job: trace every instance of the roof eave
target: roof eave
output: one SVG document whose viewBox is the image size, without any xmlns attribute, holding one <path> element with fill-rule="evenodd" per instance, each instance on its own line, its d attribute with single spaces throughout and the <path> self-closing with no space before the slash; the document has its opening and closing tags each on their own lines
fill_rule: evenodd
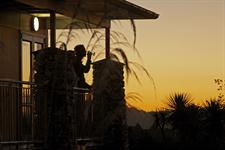
<svg viewBox="0 0 225 150">
<path fill-rule="evenodd" d="M 123 17 L 111 18 L 114 19 L 157 19 L 159 16 L 160 15 L 156 13 L 152 11 L 151 11 L 139 6 L 125 0 L 111 0 L 110 3 L 118 7 L 120 7 L 127 10 L 131 12 L 129 15 L 130 15 L 129 18 L 124 18 L 126 17 L 122 18 Z"/>
</svg>

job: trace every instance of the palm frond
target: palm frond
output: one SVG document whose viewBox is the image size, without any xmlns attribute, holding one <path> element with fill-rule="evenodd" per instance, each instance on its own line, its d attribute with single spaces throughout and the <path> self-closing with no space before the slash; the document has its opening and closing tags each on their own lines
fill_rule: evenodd
<svg viewBox="0 0 225 150">
<path fill-rule="evenodd" d="M 59 47 L 62 51 L 63 50 L 67 51 L 67 47 L 66 43 L 62 42 Z"/>
<path fill-rule="evenodd" d="M 64 43 L 68 44 L 70 41 L 75 40 L 80 38 L 79 34 L 74 31 L 72 29 L 68 31 L 62 31 L 57 38 L 57 42 L 60 41 L 60 38 L 66 38 L 66 41 Z"/>
<path fill-rule="evenodd" d="M 110 33 L 118 38 L 122 41 L 129 42 L 129 41 L 125 35 L 123 33 L 116 31 L 111 30 L 111 32 Z"/>
<path fill-rule="evenodd" d="M 104 52 L 99 52 L 94 56 L 93 60 L 95 61 L 96 60 L 105 54 Z"/>
<path fill-rule="evenodd" d="M 92 44 L 88 47 L 91 47 L 91 50 L 94 51 L 98 50 L 98 52 L 100 52 L 104 50 L 105 48 L 100 44 Z"/>
<path fill-rule="evenodd" d="M 116 54 L 110 53 L 110 59 L 114 60 L 119 62 L 120 61 L 118 56 Z"/>
<path fill-rule="evenodd" d="M 100 31 L 96 30 L 94 30 L 94 33 L 93 31 L 92 35 L 89 40 L 86 48 L 89 49 L 90 46 L 93 40 L 97 37 L 97 38 L 94 43 L 98 43 L 98 41 L 102 40 L 100 39 L 104 37 L 104 36 Z"/>
<path fill-rule="evenodd" d="M 132 46 L 128 41 L 114 41 L 116 42 L 112 42 L 111 45 L 111 46 L 115 46 L 114 45 L 118 47 L 118 45 L 124 46 L 132 50 L 136 53 L 140 60 L 142 60 L 142 58 L 137 48 Z"/>
<path fill-rule="evenodd" d="M 138 93 L 134 92 L 130 92 L 126 94 L 125 98 L 128 102 L 128 100 L 133 100 L 137 102 L 142 102 L 142 96 Z"/>
<path fill-rule="evenodd" d="M 169 109 L 173 110 L 177 110 L 184 109 L 191 105 L 192 104 L 192 100 L 190 95 L 186 93 L 174 93 L 170 95 L 168 99 L 167 105 Z"/>
<path fill-rule="evenodd" d="M 131 18 L 130 20 L 132 29 L 133 29 L 134 39 L 133 43 L 133 47 L 135 47 L 136 43 L 136 31 L 137 33 L 136 29 L 136 25 L 134 19 Z"/>
<path fill-rule="evenodd" d="M 105 40 L 105 39 L 104 35 L 101 35 L 98 37 L 97 38 L 93 44 L 92 48 L 96 46 L 94 45 L 97 45 L 100 41 Z"/>
<path fill-rule="evenodd" d="M 203 105 L 203 106 L 206 111 L 211 113 L 216 112 L 225 108 L 224 101 L 220 99 L 213 98 L 211 99 L 206 101 Z"/>
<path fill-rule="evenodd" d="M 153 78 L 147 69 L 142 65 L 136 62 L 134 62 L 130 61 L 129 64 L 132 65 L 140 71 L 145 73 L 149 79 L 150 79 L 152 83 L 154 88 L 155 95 L 156 99 L 157 97 L 156 91 L 157 91 L 155 82 Z"/>
<path fill-rule="evenodd" d="M 121 57 L 125 66 L 125 68 L 127 75 L 127 79 L 128 79 L 131 72 L 131 70 L 129 66 L 129 62 L 125 52 L 120 48 L 117 48 L 113 49 L 113 52 L 118 53 Z"/>
<path fill-rule="evenodd" d="M 57 42 L 61 40 L 59 39 L 64 37 L 67 38 L 68 34 L 68 32 L 66 31 L 62 31 L 58 36 L 56 42 L 57 40 Z"/>
<path fill-rule="evenodd" d="M 122 26 L 122 24 L 120 20 L 112 20 L 112 24 L 113 23 L 117 26 Z"/>
<path fill-rule="evenodd" d="M 121 41 L 120 40 L 116 35 L 112 34 L 110 34 L 111 43 L 117 42 Z"/>
<path fill-rule="evenodd" d="M 57 47 L 59 47 L 64 43 L 66 43 L 60 40 L 56 42 L 56 45 L 60 45 Z"/>
<path fill-rule="evenodd" d="M 142 85 L 142 83 L 140 79 L 139 78 L 138 74 L 132 69 L 131 68 L 131 73 L 129 74 L 133 75 L 139 84 Z M 127 79 L 128 81 L 128 76 Z"/>
<path fill-rule="evenodd" d="M 75 24 L 79 25 L 75 22 L 71 22 L 69 25 L 69 29 L 68 36 L 66 42 L 67 45 L 71 40 L 71 37 L 73 36 L 69 35 L 73 32 L 72 31 L 74 24 Z M 75 13 L 77 12 L 73 13 L 73 18 L 72 16 L 73 19 L 76 18 L 77 13 Z M 79 5 L 78 5 L 75 10 L 78 11 L 79 9 Z M 74 7 L 75 7 L 75 6 L 74 5 Z"/>
</svg>

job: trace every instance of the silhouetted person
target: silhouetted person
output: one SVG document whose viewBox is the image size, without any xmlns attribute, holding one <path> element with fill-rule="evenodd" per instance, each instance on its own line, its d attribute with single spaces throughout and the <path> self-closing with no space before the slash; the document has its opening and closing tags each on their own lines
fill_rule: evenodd
<svg viewBox="0 0 225 150">
<path fill-rule="evenodd" d="M 74 69 L 78 78 L 77 85 L 75 85 L 79 88 L 87 88 L 90 90 L 91 90 L 91 86 L 85 82 L 84 73 L 88 73 L 90 69 L 91 62 L 91 58 L 92 54 L 91 52 L 86 53 L 85 47 L 82 45 L 78 45 L 73 49 L 75 50 Z M 87 92 L 80 90 L 78 90 L 78 92 L 76 96 L 75 108 L 76 112 L 75 117 L 76 115 L 76 122 L 77 126 L 76 135 L 78 137 L 84 137 L 86 133 L 85 132 L 85 113 L 84 115 L 85 109 L 85 93 Z M 82 64 L 82 60 L 87 54 L 87 60 L 86 65 L 84 65 Z"/>
<path fill-rule="evenodd" d="M 90 69 L 91 61 L 91 59 L 92 53 L 90 52 L 87 53 L 87 60 L 86 65 L 84 65 L 82 64 L 82 60 L 86 55 L 86 51 L 84 46 L 82 45 L 77 45 L 76 47 L 75 45 L 74 51 L 75 49 L 75 54 L 76 58 L 74 62 L 74 68 L 77 75 L 79 79 L 78 80 L 78 85 L 76 85 L 80 88 L 86 88 L 91 89 L 91 86 L 90 85 L 86 83 L 84 76 L 84 73 L 88 73 Z"/>
</svg>

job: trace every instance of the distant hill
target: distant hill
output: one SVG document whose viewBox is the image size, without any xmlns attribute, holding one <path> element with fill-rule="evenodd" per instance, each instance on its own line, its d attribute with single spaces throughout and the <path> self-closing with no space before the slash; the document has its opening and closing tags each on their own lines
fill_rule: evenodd
<svg viewBox="0 0 225 150">
<path fill-rule="evenodd" d="M 128 126 L 135 126 L 137 124 L 142 125 L 140 126 L 144 129 L 147 129 L 151 127 L 154 121 L 153 114 L 153 112 L 146 112 L 142 110 L 139 110 L 135 108 L 129 107 L 127 107 L 127 122 Z"/>
</svg>

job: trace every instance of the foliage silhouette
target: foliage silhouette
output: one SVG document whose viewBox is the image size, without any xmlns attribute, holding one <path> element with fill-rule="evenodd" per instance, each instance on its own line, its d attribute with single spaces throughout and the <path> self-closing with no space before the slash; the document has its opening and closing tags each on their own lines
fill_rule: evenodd
<svg viewBox="0 0 225 150">
<path fill-rule="evenodd" d="M 205 119 L 204 117 L 205 130 L 207 134 L 207 135 L 210 139 L 211 140 L 215 141 L 219 139 L 224 138 L 225 132 L 225 126 L 224 128 L 225 120 L 225 108 L 224 101 L 223 101 L 220 99 L 210 99 L 204 103 L 204 107 Z"/>
<path fill-rule="evenodd" d="M 224 98 L 225 94 L 224 96 L 225 92 L 225 80 L 219 79 L 214 79 L 215 84 L 217 84 L 218 88 L 217 86 L 218 95 L 218 99 L 225 100 L 225 96 Z"/>
<path fill-rule="evenodd" d="M 184 150 L 189 149 L 212 149 L 221 150 L 225 148 L 225 108 L 224 101 L 219 98 L 215 98 L 205 101 L 203 105 L 200 106 L 193 104 L 192 100 L 189 94 L 185 93 L 174 93 L 169 96 L 167 103 L 167 107 L 164 109 L 155 111 L 153 114 L 154 119 L 154 123 L 152 128 L 155 133 L 159 128 L 158 133 L 160 133 L 162 137 L 166 137 L 166 142 L 162 141 L 160 143 L 165 145 L 169 145 L 171 146 L 176 145 L 176 149 L 180 149 Z"/>
</svg>

